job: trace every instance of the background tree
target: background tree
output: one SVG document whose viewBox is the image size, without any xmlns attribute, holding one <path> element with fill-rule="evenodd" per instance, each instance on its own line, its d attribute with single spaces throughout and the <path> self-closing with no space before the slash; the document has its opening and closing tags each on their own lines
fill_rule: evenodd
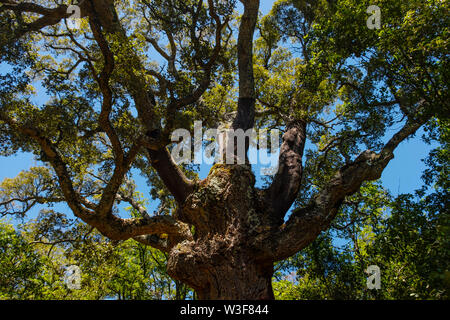
<svg viewBox="0 0 450 320">
<path fill-rule="evenodd" d="M 33 297 L 32 292 L 36 290 L 36 282 L 29 279 L 38 279 L 40 275 L 39 273 L 42 262 L 39 256 L 33 250 L 32 246 L 22 237 L 16 232 L 12 226 L 0 221 L 0 267 L 1 271 L 0 276 L 0 299 L 29 299 Z"/>
<path fill-rule="evenodd" d="M 353 300 L 366 299 L 448 299 L 450 286 L 449 265 L 448 227 L 450 220 L 446 209 L 432 204 L 435 193 L 422 198 L 417 195 L 400 195 L 394 199 L 384 197 L 375 201 L 377 205 L 384 201 L 389 202 L 371 212 L 379 212 L 375 215 L 357 209 L 360 218 L 356 220 L 346 217 L 343 211 L 337 218 L 338 224 L 320 236 L 309 246 L 300 253 L 280 264 L 274 283 L 275 294 L 278 299 L 349 299 Z M 378 265 L 381 270 L 381 290 L 368 290 L 366 284 L 367 276 L 364 271 L 370 265 Z M 376 194 L 369 194 L 369 201 L 377 200 Z M 364 202 L 358 202 L 358 206 L 365 207 Z"/>
<path fill-rule="evenodd" d="M 183 300 L 192 296 L 192 292 L 182 284 L 174 282 L 166 273 L 167 257 L 161 252 L 131 240 L 120 243 L 110 241 L 85 224 L 68 218 L 63 214 L 48 210 L 42 210 L 38 217 L 21 226 L 19 231 L 14 231 L 13 226 L 6 223 L 2 224 L 2 249 L 0 295 L 2 299 L 56 299 L 60 300 L 87 299 L 151 300 L 172 299 Z M 80 267 L 80 288 L 75 289 L 67 285 L 66 279 L 69 265 Z"/>
<path fill-rule="evenodd" d="M 381 30 L 371 30 L 366 26 L 368 1 L 278 1 L 269 16 L 258 19 L 259 0 L 240 0 L 244 11 L 238 19 L 234 0 L 79 1 L 83 21 L 79 29 L 69 29 L 67 6 L 44 1 L 18 2 L 0 1 L 2 60 L 9 68 L 1 77 L 0 108 L 0 129 L 3 156 L 20 151 L 31 152 L 45 164 L 31 180 L 13 190 L 18 197 L 11 198 L 8 190 L 1 195 L 5 214 L 21 203 L 23 215 L 36 203 L 65 202 L 76 217 L 114 241 L 134 240 L 162 251 L 168 256 L 167 271 L 172 278 L 193 288 L 201 299 L 270 299 L 274 297 L 271 282 L 274 263 L 294 255 L 305 248 L 330 227 L 338 212 L 345 211 L 346 199 L 357 193 L 365 182 L 379 179 L 399 144 L 414 135 L 418 130 L 448 116 L 448 13 L 443 1 L 375 1 L 383 10 L 383 24 Z M 278 128 L 284 131 L 277 174 L 260 189 L 255 186 L 255 176 L 250 165 L 214 165 L 206 179 L 200 181 L 192 166 L 177 167 L 170 155 L 172 130 L 183 127 L 192 131 L 195 119 L 211 127 L 222 125 L 233 129 Z M 151 195 L 160 199 L 160 214 L 151 216 L 136 195 L 132 172 L 136 169 L 147 178 Z M 48 95 L 48 102 L 34 100 L 32 83 L 38 79 Z M 128 218 L 120 217 L 118 202 L 128 202 L 137 213 Z M 33 189 L 29 185 L 45 179 L 45 174 L 58 182 Z"/>
</svg>

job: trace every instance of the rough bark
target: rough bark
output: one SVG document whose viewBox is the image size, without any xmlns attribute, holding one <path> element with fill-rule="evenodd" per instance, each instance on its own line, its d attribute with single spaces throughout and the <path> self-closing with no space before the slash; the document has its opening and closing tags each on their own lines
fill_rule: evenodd
<svg viewBox="0 0 450 320">
<path fill-rule="evenodd" d="M 273 262 L 269 259 L 260 259 L 259 250 L 255 244 L 255 239 L 269 226 L 259 202 L 257 193 L 254 187 L 255 178 L 248 166 L 238 166 L 216 165 L 212 169 L 207 179 L 201 182 L 179 210 L 176 218 L 195 226 L 193 240 L 180 243 L 171 250 L 168 266 L 168 272 L 174 278 L 186 283 L 197 291 L 201 299 L 273 299 L 271 280 L 273 272 Z"/>
<path fill-rule="evenodd" d="M 305 121 L 295 120 L 287 124 L 286 132 L 283 136 L 283 142 L 281 146 L 278 171 L 273 182 L 266 192 L 266 198 L 274 219 L 277 223 L 281 225 L 285 214 L 292 205 L 295 200 L 300 189 L 303 167 L 302 163 L 304 150 L 306 141 L 306 130 L 307 124 Z"/>
</svg>

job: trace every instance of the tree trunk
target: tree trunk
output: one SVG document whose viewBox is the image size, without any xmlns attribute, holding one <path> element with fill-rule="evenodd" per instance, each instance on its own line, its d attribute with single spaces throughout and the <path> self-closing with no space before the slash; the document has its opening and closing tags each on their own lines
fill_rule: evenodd
<svg viewBox="0 0 450 320">
<path fill-rule="evenodd" d="M 211 255 L 204 255 L 202 260 L 187 263 L 187 259 L 182 257 L 179 251 L 174 260 L 172 256 L 169 260 L 169 274 L 173 277 L 179 279 L 196 290 L 199 299 L 204 300 L 270 300 L 274 299 L 272 287 L 273 263 L 264 264 L 253 261 L 247 254 L 237 252 L 233 255 L 229 254 L 226 256 L 216 253 Z M 197 256 L 196 253 L 188 254 L 192 257 Z"/>
<path fill-rule="evenodd" d="M 181 242 L 171 250 L 168 263 L 168 272 L 171 276 L 195 289 L 200 299 L 218 299 L 243 300 L 274 299 L 271 282 L 273 273 L 273 261 L 264 257 L 260 248 L 256 244 L 261 231 L 269 229 L 272 224 L 266 218 L 258 196 L 258 190 L 254 188 L 255 179 L 253 174 L 248 166 L 238 166 L 214 165 L 208 178 L 198 184 L 197 188 L 177 212 L 177 218 L 193 226 L 194 240 Z"/>
<path fill-rule="evenodd" d="M 272 281 L 273 266 L 265 266 L 247 262 L 245 258 L 237 259 L 226 262 L 224 261 L 220 264 L 211 264 L 209 269 L 196 270 L 202 272 L 204 280 L 203 285 L 195 288 L 200 300 L 270 300 L 274 299 L 271 281 Z"/>
</svg>

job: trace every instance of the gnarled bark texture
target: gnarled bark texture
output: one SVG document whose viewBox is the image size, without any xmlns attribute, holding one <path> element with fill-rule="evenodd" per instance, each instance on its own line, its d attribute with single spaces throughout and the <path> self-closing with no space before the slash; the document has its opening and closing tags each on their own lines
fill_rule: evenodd
<svg viewBox="0 0 450 320">
<path fill-rule="evenodd" d="M 259 249 L 255 245 L 257 238 L 265 228 L 269 228 L 270 224 L 266 220 L 254 186 L 255 182 L 255 177 L 248 166 L 236 166 L 216 165 L 212 169 L 207 179 L 201 182 L 179 210 L 176 218 L 195 226 L 193 240 L 180 243 L 171 249 L 168 267 L 168 271 L 171 276 L 191 286 L 197 291 L 200 299 L 273 299 L 271 280 L 273 273 L 273 261 L 264 258 Z"/>
</svg>

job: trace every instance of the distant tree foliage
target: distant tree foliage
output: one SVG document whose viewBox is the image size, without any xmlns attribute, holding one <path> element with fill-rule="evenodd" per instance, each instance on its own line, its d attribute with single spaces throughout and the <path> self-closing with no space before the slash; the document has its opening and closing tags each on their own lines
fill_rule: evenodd
<svg viewBox="0 0 450 320">
<path fill-rule="evenodd" d="M 0 223 L 0 250 L 1 254 L 0 265 L 0 299 L 76 300 L 118 299 L 123 300 L 184 300 L 193 296 L 192 291 L 181 283 L 175 282 L 166 274 L 166 256 L 154 249 L 132 241 L 117 243 L 110 241 L 78 221 L 67 219 L 66 215 L 49 210 L 42 210 L 36 219 L 28 222 L 15 231 L 13 226 L 5 222 Z M 76 266 L 80 268 L 81 281 L 79 290 L 71 288 L 66 281 L 68 266 Z"/>
</svg>

